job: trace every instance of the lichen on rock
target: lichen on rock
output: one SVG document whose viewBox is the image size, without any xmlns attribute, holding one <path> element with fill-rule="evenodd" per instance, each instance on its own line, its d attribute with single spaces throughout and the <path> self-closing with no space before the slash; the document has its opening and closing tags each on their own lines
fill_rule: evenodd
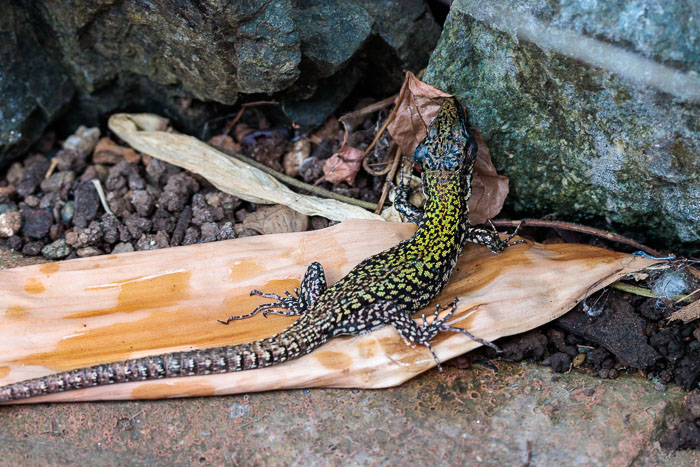
<svg viewBox="0 0 700 467">
<path fill-rule="evenodd" d="M 637 233 L 641 239 L 678 250 L 691 251 L 700 243 L 700 139 L 698 130 L 700 94 L 700 80 L 691 68 L 699 61 L 697 49 L 687 47 L 689 20 L 683 1 L 666 4 L 662 16 L 654 4 L 604 2 L 594 10 L 578 2 L 551 3 L 538 1 L 510 2 L 455 0 L 439 43 L 430 60 L 424 79 L 439 88 L 455 93 L 469 109 L 471 123 L 482 132 L 491 149 L 496 167 L 511 178 L 510 208 L 520 215 L 557 214 L 566 219 L 598 224 L 614 230 Z"/>
</svg>

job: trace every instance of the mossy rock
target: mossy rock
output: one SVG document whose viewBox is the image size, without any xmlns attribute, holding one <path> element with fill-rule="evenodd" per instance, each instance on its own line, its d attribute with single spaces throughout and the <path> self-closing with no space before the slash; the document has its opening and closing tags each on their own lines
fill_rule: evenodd
<svg viewBox="0 0 700 467">
<path fill-rule="evenodd" d="M 468 108 L 472 124 L 484 134 L 498 169 L 510 177 L 512 187 L 507 206 L 517 215 L 542 215 L 554 213 L 564 219 L 598 225 L 680 252 L 697 252 L 700 242 L 700 80 L 697 75 L 698 47 L 690 47 L 692 22 L 685 2 L 671 0 L 660 15 L 654 6 L 607 1 L 590 10 L 578 2 L 560 3 L 538 1 L 510 2 L 459 0 L 454 2 L 441 37 L 426 71 L 425 81 L 457 95 Z"/>
</svg>

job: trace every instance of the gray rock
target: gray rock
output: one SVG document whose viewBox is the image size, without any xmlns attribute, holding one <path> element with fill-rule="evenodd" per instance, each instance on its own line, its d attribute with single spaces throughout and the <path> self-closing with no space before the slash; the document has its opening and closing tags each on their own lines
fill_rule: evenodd
<svg viewBox="0 0 700 467">
<path fill-rule="evenodd" d="M 87 181 L 79 184 L 75 191 L 75 213 L 73 219 L 73 225 L 80 227 L 85 227 L 96 217 L 100 204 L 99 197 L 95 187 L 91 181 Z"/>
<path fill-rule="evenodd" d="M 469 109 L 471 123 L 484 134 L 497 168 L 511 178 L 510 208 L 522 215 L 557 213 L 564 219 L 598 224 L 609 229 L 638 231 L 649 240 L 678 250 L 691 250 L 700 243 L 700 140 L 698 126 L 700 95 L 698 31 L 688 3 L 678 0 L 666 2 L 547 2 L 540 0 L 517 2 L 455 0 L 439 43 L 426 70 L 425 80 L 443 90 L 455 93 Z"/>
<path fill-rule="evenodd" d="M 29 156 L 25 161 L 25 169 L 23 172 L 22 178 L 17 186 L 17 192 L 20 196 L 25 197 L 33 193 L 40 184 L 50 164 L 48 160 L 42 155 Z"/>
<path fill-rule="evenodd" d="M 43 180 L 40 185 L 42 191 L 46 193 L 56 192 L 63 186 L 72 184 L 75 179 L 75 173 L 71 171 L 61 171 L 53 174 L 47 179 Z"/>
<path fill-rule="evenodd" d="M 51 210 L 47 209 L 38 209 L 26 208 L 21 210 L 22 226 L 22 232 L 37 240 L 48 234 L 50 228 L 53 223 L 53 216 Z"/>
<path fill-rule="evenodd" d="M 38 255 L 41 251 L 44 245 L 41 241 L 31 241 L 24 244 L 22 250 L 22 254 L 26 256 L 34 256 Z"/>
<path fill-rule="evenodd" d="M 43 133 L 48 123 L 54 120 L 73 97 L 74 87 L 60 63 L 59 58 L 52 54 L 41 44 L 25 9 L 14 2 L 2 1 L 0 5 L 0 167 L 27 150 Z"/>
<path fill-rule="evenodd" d="M 121 242 L 114 246 L 112 250 L 112 254 L 117 254 L 127 252 L 133 252 L 134 248 L 132 244 L 124 242 Z"/>
<path fill-rule="evenodd" d="M 308 60 L 308 64 L 319 77 L 326 77 L 332 75 L 345 65 L 369 38 L 372 28 L 373 20 L 366 10 L 355 2 L 336 0 L 299 0 L 293 14 L 293 18 L 299 32 L 302 55 Z"/>
<path fill-rule="evenodd" d="M 200 133 L 203 125 L 211 118 L 215 107 L 198 105 L 191 99 L 233 105 L 241 94 L 275 93 L 274 98 L 288 105 L 314 97 L 306 106 L 319 105 L 314 114 L 291 117 L 314 125 L 324 120 L 348 94 L 359 78 L 360 69 L 366 69 L 368 79 L 362 83 L 378 93 L 392 92 L 400 81 L 402 69 L 417 71 L 425 65 L 430 51 L 438 39 L 439 29 L 422 0 L 379 2 L 368 0 L 275 0 L 256 2 L 214 0 L 206 2 L 151 2 L 146 9 L 141 1 L 133 0 L 106 3 L 83 0 L 61 0 L 46 2 L 13 2 L 0 8 L 0 167 L 28 148 L 74 97 L 74 104 L 61 121 L 63 127 L 74 128 L 81 124 L 96 124 L 115 109 L 132 108 L 160 112 L 183 130 Z M 323 102 L 326 78 L 343 74 L 346 87 L 328 96 L 330 102 Z"/>
<path fill-rule="evenodd" d="M 394 2 L 379 2 L 368 0 L 344 1 L 307 0 L 298 2 L 294 17 L 300 32 L 303 59 L 301 77 L 288 91 L 283 99 L 283 110 L 288 117 L 303 127 L 312 128 L 321 124 L 342 102 L 362 77 L 364 86 L 371 87 L 374 92 L 393 93 L 402 80 L 404 70 L 418 71 L 425 66 L 426 60 L 437 41 L 440 29 L 421 0 Z M 363 50 L 371 71 L 363 78 L 360 71 L 345 65 L 356 55 L 358 50 Z"/>
<path fill-rule="evenodd" d="M 41 253 L 45 258 L 55 260 L 64 258 L 71 253 L 71 249 L 66 243 L 64 239 L 59 239 L 41 249 Z"/>
</svg>

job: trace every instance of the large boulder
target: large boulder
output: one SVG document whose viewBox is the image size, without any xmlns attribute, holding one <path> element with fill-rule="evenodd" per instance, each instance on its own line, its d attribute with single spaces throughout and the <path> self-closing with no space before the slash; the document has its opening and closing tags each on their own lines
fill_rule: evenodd
<svg viewBox="0 0 700 467">
<path fill-rule="evenodd" d="M 10 2 L 0 0 L 0 165 L 26 151 L 33 142 L 41 136 L 47 124 L 54 119 L 71 100 L 74 94 L 74 87 L 56 57 L 47 52 L 45 45 L 39 41 L 33 31 L 25 11 Z"/>
<path fill-rule="evenodd" d="M 689 3 L 681 0 L 626 2 L 607 0 L 595 2 L 524 0 L 455 0 L 438 45 L 431 58 L 424 78 L 435 86 L 456 94 L 469 109 L 471 121 L 485 136 L 498 169 L 511 178 L 510 208 L 522 216 L 555 213 L 566 219 L 599 224 L 619 231 L 646 234 L 646 241 L 690 252 L 700 246 L 700 96 L 698 27 Z"/>
<path fill-rule="evenodd" d="M 0 0 L 0 93 L 0 167 L 18 152 L 8 151 L 7 146 L 27 148 L 78 89 L 71 117 L 76 123 L 93 124 L 114 110 L 150 110 L 165 114 L 186 130 L 195 131 L 212 115 L 203 113 L 197 101 L 234 105 L 241 94 L 269 94 L 281 101 L 289 116 L 304 126 L 318 125 L 344 100 L 362 77 L 364 83 L 376 83 L 380 93 L 398 85 L 402 68 L 416 71 L 424 67 L 441 31 L 422 0 L 379 2 L 367 0 L 273 0 L 261 2 L 213 0 L 205 2 L 167 2 L 66 0 L 13 2 Z M 22 144 L 16 143 L 18 129 L 22 129 Z M 336 89 L 330 90 L 327 85 L 336 83 Z M 393 67 L 374 66 L 391 63 Z"/>
</svg>

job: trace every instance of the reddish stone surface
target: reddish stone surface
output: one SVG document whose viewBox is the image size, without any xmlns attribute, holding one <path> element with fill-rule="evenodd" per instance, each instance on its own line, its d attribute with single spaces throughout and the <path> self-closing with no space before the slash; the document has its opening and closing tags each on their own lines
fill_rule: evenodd
<svg viewBox="0 0 700 467">
<path fill-rule="evenodd" d="M 630 377 L 612 381 L 571 374 L 553 378 L 549 368 L 500 363 L 493 369 L 478 365 L 469 370 L 449 368 L 442 374 L 432 371 L 398 388 L 374 391 L 330 390 L 299 390 L 238 396 L 142 402 L 90 403 L 0 407 L 0 459 L 6 464 L 69 463 L 96 464 L 147 464 L 168 462 L 209 465 L 234 462 L 246 464 L 333 463 L 346 462 L 368 464 L 408 462 L 419 464 L 493 464 L 522 465 L 529 459 L 533 465 L 671 465 L 698 465 L 695 452 L 666 453 L 658 446 L 666 415 L 680 411 L 685 394 L 675 387 L 666 392 L 655 391 L 650 382 Z"/>
<path fill-rule="evenodd" d="M 667 431 L 667 417 L 678 419 L 683 410 L 686 393 L 671 384 L 665 392 L 655 390 L 651 382 L 635 377 L 604 380 L 574 373 L 554 375 L 549 368 L 500 362 L 475 363 L 468 371 L 450 367 L 442 374 L 432 370 L 399 387 L 382 390 L 294 390 L 236 396 L 138 402 L 85 403 L 0 406 L 0 465 L 43 464 L 137 465 L 166 463 L 213 465 L 225 463 L 246 464 L 394 464 L 398 463 L 433 464 L 543 465 L 700 465 L 696 452 L 670 453 L 661 449 L 659 441 Z M 27 260 L 0 250 L 0 268 L 27 264 Z"/>
</svg>

